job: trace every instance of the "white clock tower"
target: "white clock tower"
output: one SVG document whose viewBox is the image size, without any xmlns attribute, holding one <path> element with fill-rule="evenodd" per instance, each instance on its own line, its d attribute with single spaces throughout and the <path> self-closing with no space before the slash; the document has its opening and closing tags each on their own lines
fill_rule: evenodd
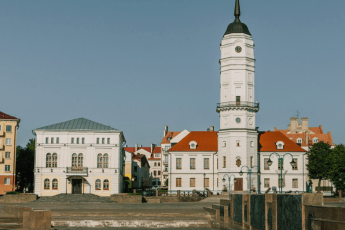
<svg viewBox="0 0 345 230">
<path fill-rule="evenodd" d="M 220 86 L 220 102 L 217 106 L 217 111 L 220 115 L 220 130 L 218 134 L 218 155 L 219 161 L 218 170 L 219 182 L 224 178 L 227 180 L 223 183 L 219 183 L 219 190 L 225 186 L 228 190 L 228 179 L 225 174 L 229 175 L 234 174 L 231 178 L 231 190 L 244 191 L 249 191 L 249 176 L 247 166 L 252 170 L 251 179 L 251 188 L 258 189 L 257 182 L 257 168 L 252 166 L 258 165 L 257 143 L 258 134 L 255 128 L 255 116 L 259 109 L 259 103 L 255 102 L 254 97 L 255 64 L 254 53 L 254 42 L 247 26 L 240 21 L 240 5 L 239 0 L 236 0 L 235 11 L 235 20 L 228 27 L 222 39 L 220 48 L 221 52 L 221 56 L 220 63 L 221 67 Z M 242 175 L 238 172 L 243 171 Z M 233 181 L 235 176 L 236 182 Z"/>
</svg>

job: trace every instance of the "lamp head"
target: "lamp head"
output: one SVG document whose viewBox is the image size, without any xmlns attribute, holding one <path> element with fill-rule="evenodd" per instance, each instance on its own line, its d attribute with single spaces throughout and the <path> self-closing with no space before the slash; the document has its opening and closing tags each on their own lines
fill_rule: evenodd
<svg viewBox="0 0 345 230">
<path fill-rule="evenodd" d="M 236 182 L 236 178 L 235 177 L 234 182 Z"/>
<path fill-rule="evenodd" d="M 225 178 L 223 178 L 222 181 L 225 182 Z"/>
<path fill-rule="evenodd" d="M 271 166 L 272 164 L 273 163 L 271 159 L 270 158 L 267 162 L 268 166 Z"/>
<path fill-rule="evenodd" d="M 295 162 L 293 158 L 292 161 L 290 163 L 291 166 L 294 167 L 296 163 Z"/>
<path fill-rule="evenodd" d="M 239 173 L 240 176 L 244 175 L 243 174 L 242 169 Z"/>
</svg>

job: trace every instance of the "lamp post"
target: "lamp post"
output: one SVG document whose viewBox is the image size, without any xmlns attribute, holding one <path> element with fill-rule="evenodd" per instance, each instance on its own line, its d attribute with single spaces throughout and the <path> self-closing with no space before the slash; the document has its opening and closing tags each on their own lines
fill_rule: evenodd
<svg viewBox="0 0 345 230">
<path fill-rule="evenodd" d="M 271 159 L 271 157 L 273 154 L 277 155 L 281 171 L 281 176 L 280 180 L 281 178 L 280 185 L 281 183 L 280 189 L 280 193 L 282 193 L 282 181 L 283 183 L 282 178 L 283 180 L 282 175 L 282 171 L 283 161 L 285 156 L 290 155 L 292 159 L 290 163 L 291 166 L 293 167 L 295 164 L 295 162 L 292 155 L 290 153 L 286 153 L 282 156 L 277 153 L 272 153 L 271 155 L 270 153 L 269 160 L 267 162 L 268 166 L 271 166 L 273 162 Z"/>
<path fill-rule="evenodd" d="M 236 179 L 234 174 L 228 175 L 229 174 L 225 174 L 223 177 L 222 181 L 225 182 L 225 176 L 229 177 L 228 178 L 229 186 L 229 201 L 230 199 L 230 186 L 231 176 L 234 176 L 234 182 L 236 182 Z"/>
<path fill-rule="evenodd" d="M 250 194 L 251 192 L 251 176 L 252 170 L 255 166 L 256 167 L 258 171 L 257 173 L 259 177 L 260 174 L 259 169 L 256 165 L 251 168 L 249 168 L 249 167 L 245 165 L 241 167 L 241 171 L 239 173 L 240 176 L 244 175 L 243 174 L 242 168 L 243 170 L 243 168 L 247 168 L 249 176 L 250 188 Z"/>
</svg>

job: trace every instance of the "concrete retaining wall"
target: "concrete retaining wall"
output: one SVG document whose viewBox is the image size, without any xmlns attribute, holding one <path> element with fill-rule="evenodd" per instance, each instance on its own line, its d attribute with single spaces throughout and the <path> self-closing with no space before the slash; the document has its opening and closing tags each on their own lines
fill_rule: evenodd
<svg viewBox="0 0 345 230">
<path fill-rule="evenodd" d="M 4 212 L 8 214 L 13 215 L 18 218 L 22 219 L 23 217 L 23 212 L 26 211 L 32 211 L 33 209 L 28 207 L 24 207 L 13 205 L 5 205 L 4 208 Z"/>
<path fill-rule="evenodd" d="M 3 203 L 29 203 L 29 202 L 37 200 L 37 195 L 33 194 L 5 194 L 3 197 Z"/>
</svg>

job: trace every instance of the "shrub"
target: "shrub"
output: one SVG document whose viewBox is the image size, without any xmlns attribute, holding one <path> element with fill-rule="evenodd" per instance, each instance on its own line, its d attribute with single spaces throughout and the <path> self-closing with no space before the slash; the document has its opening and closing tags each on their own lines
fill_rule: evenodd
<svg viewBox="0 0 345 230">
<path fill-rule="evenodd" d="M 10 192 L 6 192 L 6 194 L 21 194 L 19 192 L 11 191 Z"/>
</svg>

